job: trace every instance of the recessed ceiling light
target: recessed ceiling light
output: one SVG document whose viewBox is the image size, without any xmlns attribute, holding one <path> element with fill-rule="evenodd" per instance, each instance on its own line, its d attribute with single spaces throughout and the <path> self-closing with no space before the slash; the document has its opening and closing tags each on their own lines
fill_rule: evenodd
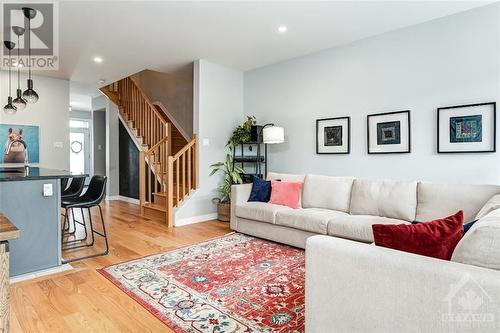
<svg viewBox="0 0 500 333">
<path fill-rule="evenodd" d="M 93 60 L 95 63 L 102 63 L 103 61 L 104 60 L 100 57 L 94 57 Z"/>
<path fill-rule="evenodd" d="M 104 79 L 100 79 L 96 82 L 99 84 L 100 84 L 100 85 L 105 83 L 107 81 Z"/>
<path fill-rule="evenodd" d="M 279 26 L 277 30 L 278 30 L 279 33 L 283 33 L 287 32 L 288 29 L 287 26 L 282 25 L 280 26 Z"/>
</svg>

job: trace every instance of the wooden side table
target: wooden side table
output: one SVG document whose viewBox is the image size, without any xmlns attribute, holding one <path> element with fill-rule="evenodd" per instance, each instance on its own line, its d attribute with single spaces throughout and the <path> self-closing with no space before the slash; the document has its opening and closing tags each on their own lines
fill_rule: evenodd
<svg viewBox="0 0 500 333">
<path fill-rule="evenodd" d="M 0 213 L 0 333 L 9 332 L 10 307 L 9 304 L 9 289 L 10 285 L 9 280 L 10 279 L 9 272 L 9 241 L 15 239 L 19 238 L 19 231 L 17 227 L 12 224 L 9 220 Z"/>
</svg>

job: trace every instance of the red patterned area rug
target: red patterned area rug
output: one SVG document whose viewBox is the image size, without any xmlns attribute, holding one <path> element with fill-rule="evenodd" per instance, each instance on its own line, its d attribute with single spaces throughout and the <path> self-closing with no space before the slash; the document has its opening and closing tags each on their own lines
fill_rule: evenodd
<svg viewBox="0 0 500 333">
<path fill-rule="evenodd" d="M 305 278 L 304 251 L 291 247 L 235 233 L 220 238 L 167 252 L 103 268 L 99 272 L 147 309 L 168 326 L 176 332 L 304 332 L 304 292 Z"/>
</svg>

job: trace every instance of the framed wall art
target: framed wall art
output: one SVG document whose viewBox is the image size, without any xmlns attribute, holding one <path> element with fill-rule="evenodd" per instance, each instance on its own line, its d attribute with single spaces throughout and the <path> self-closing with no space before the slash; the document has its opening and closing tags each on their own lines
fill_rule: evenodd
<svg viewBox="0 0 500 333">
<path fill-rule="evenodd" d="M 473 104 L 456 106 L 442 107 L 437 109 L 437 149 L 438 153 L 469 153 L 492 152 L 496 151 L 496 102 L 489 102 L 487 103 Z"/>
<path fill-rule="evenodd" d="M 409 109 L 404 111 L 401 111 L 385 113 L 373 114 L 367 116 L 367 136 L 368 154 L 374 154 L 405 153 L 411 153 L 410 113 Z"/>
<path fill-rule="evenodd" d="M 350 117 L 338 117 L 336 118 L 328 118 L 316 120 L 316 154 L 350 154 Z"/>
<path fill-rule="evenodd" d="M 40 136 L 39 131 L 39 126 L 11 124 L 0 124 L 0 141 L 3 145 L 3 158 L 0 163 L 24 163 L 26 153 L 23 145 L 16 140 L 23 140 L 28 147 L 29 161 L 31 163 L 39 163 Z M 9 145 L 11 147 L 8 155 L 6 154 Z"/>
</svg>

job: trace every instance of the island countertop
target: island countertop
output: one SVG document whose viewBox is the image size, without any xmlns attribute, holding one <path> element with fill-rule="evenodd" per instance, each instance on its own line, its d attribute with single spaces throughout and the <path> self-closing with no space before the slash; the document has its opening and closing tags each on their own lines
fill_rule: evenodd
<svg viewBox="0 0 500 333">
<path fill-rule="evenodd" d="M 59 170 L 46 168 L 34 167 L 25 168 L 23 167 L 16 168 L 12 167 L 0 167 L 0 182 L 7 181 L 16 181 L 35 180 L 52 179 L 56 179 L 68 177 L 85 177 L 89 175 L 83 174 L 73 174 L 69 171 L 65 170 Z"/>
<path fill-rule="evenodd" d="M 8 220 L 4 215 L 0 213 L 0 240 L 1 242 L 11 240 L 20 238 L 19 237 L 19 229 Z"/>
</svg>

